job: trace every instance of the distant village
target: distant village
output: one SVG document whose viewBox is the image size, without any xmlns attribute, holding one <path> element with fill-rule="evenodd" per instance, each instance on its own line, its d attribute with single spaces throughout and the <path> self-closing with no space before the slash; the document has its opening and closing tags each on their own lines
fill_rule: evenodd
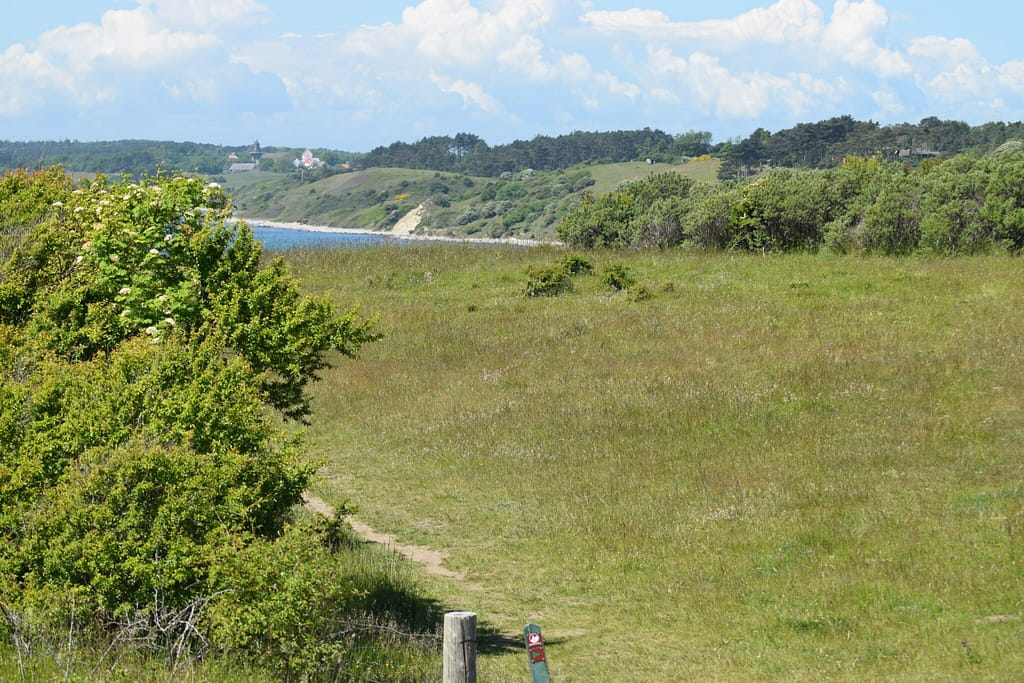
<svg viewBox="0 0 1024 683">
<path fill-rule="evenodd" d="M 225 173 L 244 173 L 258 170 L 264 153 L 257 139 L 248 152 L 250 160 L 245 162 L 241 161 L 239 155 L 235 152 L 229 153 L 227 157 L 229 164 L 224 170 Z M 294 167 L 298 170 L 313 170 L 322 168 L 328 165 L 316 156 L 307 148 L 301 155 L 292 162 Z M 342 163 L 340 168 L 349 169 L 349 163 Z"/>
</svg>

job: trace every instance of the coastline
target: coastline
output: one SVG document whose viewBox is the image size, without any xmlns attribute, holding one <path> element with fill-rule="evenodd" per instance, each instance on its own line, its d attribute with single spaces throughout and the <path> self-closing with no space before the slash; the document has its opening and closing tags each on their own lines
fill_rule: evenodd
<svg viewBox="0 0 1024 683">
<path fill-rule="evenodd" d="M 463 237 L 415 234 L 403 232 L 378 231 L 374 230 L 354 228 L 342 228 L 327 226 L 313 225 L 302 223 L 277 221 L 257 218 L 251 218 L 233 217 L 232 222 L 244 222 L 252 226 L 262 226 L 271 228 L 292 230 L 317 233 L 352 234 L 369 235 L 401 240 L 418 241 L 436 241 L 485 244 L 523 246 L 529 247 L 536 246 L 559 246 L 563 243 L 556 241 L 545 241 L 513 237 L 501 238 Z"/>
</svg>

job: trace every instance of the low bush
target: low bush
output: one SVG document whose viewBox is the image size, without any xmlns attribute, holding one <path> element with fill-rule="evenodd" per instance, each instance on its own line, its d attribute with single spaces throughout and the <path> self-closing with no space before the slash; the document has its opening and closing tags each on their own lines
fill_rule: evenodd
<svg viewBox="0 0 1024 683">
<path fill-rule="evenodd" d="M 636 277 L 630 269 L 621 264 L 611 264 L 605 268 L 602 278 L 602 282 L 613 289 L 621 291 L 627 289 L 636 282 Z"/>
<path fill-rule="evenodd" d="M 561 264 L 547 266 L 538 266 L 530 267 L 527 272 L 528 280 L 523 293 L 528 297 L 547 296 L 556 296 L 570 290 L 572 286 L 572 281 L 569 274 Z"/>
<path fill-rule="evenodd" d="M 573 276 L 584 274 L 590 274 L 593 270 L 592 264 L 585 258 L 579 255 L 571 254 L 565 257 L 561 263 L 566 272 Z"/>
</svg>

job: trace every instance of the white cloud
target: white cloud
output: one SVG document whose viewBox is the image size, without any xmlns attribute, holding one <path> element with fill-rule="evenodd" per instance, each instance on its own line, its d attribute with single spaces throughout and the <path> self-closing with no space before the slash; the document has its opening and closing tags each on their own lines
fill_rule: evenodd
<svg viewBox="0 0 1024 683">
<path fill-rule="evenodd" d="M 373 83 L 378 91 L 391 93 L 372 105 L 383 107 L 418 98 L 418 107 L 429 106 L 424 100 L 433 93 L 423 90 L 426 83 L 443 92 L 460 95 L 465 106 L 490 114 L 506 114 L 504 106 L 492 94 L 492 83 L 513 81 L 513 88 L 525 83 L 550 84 L 558 82 L 579 101 L 597 109 L 608 99 L 633 101 L 640 96 L 640 87 L 613 70 L 595 69 L 588 58 L 578 52 L 555 52 L 547 49 L 539 33 L 555 18 L 558 0 L 504 0 L 489 4 L 489 11 L 477 7 L 483 3 L 466 0 L 424 0 L 403 10 L 400 22 L 360 27 L 333 40 L 281 40 L 250 46 L 235 53 L 232 58 L 257 72 L 278 74 L 295 99 L 324 95 L 344 99 Z"/>
<path fill-rule="evenodd" d="M 7 117 L 15 117 L 25 115 L 45 103 L 47 87 L 70 91 L 75 88 L 75 81 L 71 74 L 63 69 L 58 68 L 37 51 L 30 52 L 20 43 L 7 48 L 0 57 L 0 115 Z"/>
<path fill-rule="evenodd" d="M 599 109 L 604 101 L 604 95 L 610 95 L 617 99 L 625 98 L 634 101 L 642 92 L 638 85 L 623 80 L 608 71 L 596 71 L 587 57 L 579 53 L 574 53 L 561 56 L 556 70 L 560 78 L 579 96 L 587 109 Z"/>
<path fill-rule="evenodd" d="M 219 100 L 224 86 L 210 75 L 187 80 L 181 83 L 174 83 L 162 82 L 161 87 L 172 97 L 189 101 L 212 103 Z"/>
<path fill-rule="evenodd" d="M 709 118 L 701 127 L 733 126 L 731 131 L 841 113 L 882 118 L 935 114 L 962 117 L 994 107 L 1018 119 L 1024 111 L 1024 59 L 993 64 L 970 39 L 952 36 L 913 34 L 913 17 L 894 14 L 886 0 L 763 0 L 746 4 L 748 10 L 708 21 L 679 21 L 693 15 L 686 3 L 601 3 L 588 0 L 409 0 L 398 4 L 389 21 L 366 27 L 321 21 L 303 35 L 284 10 L 270 13 L 271 0 L 118 0 L 93 22 L 55 28 L 0 51 L 0 116 L 9 119 L 58 110 L 76 131 L 80 122 L 106 116 L 113 120 L 130 111 L 134 120 L 160 114 L 206 122 L 227 111 L 237 123 L 240 111 L 253 111 L 276 129 L 279 121 L 303 137 L 319 125 L 337 139 L 374 126 L 387 138 L 435 134 L 467 126 L 458 116 L 471 116 L 470 126 L 484 134 L 508 136 L 587 126 L 624 127 Z M 599 8 L 603 6 L 634 7 L 617 12 Z M 513 130 L 519 115 L 525 129 Z"/>
<path fill-rule="evenodd" d="M 533 36 L 525 35 L 520 37 L 516 44 L 505 50 L 498 55 L 497 60 L 500 65 L 514 72 L 520 72 L 533 81 L 549 81 L 555 79 L 558 74 L 554 66 L 544 61 L 542 41 Z"/>
<path fill-rule="evenodd" d="M 836 0 L 830 21 L 826 24 L 822 9 L 812 0 L 779 0 L 768 7 L 752 9 L 731 19 L 718 19 L 695 22 L 673 22 L 664 12 L 637 8 L 621 11 L 590 11 L 582 14 L 581 21 L 597 31 L 635 34 L 651 40 L 686 39 L 705 42 L 703 47 L 717 51 L 749 50 L 752 46 L 765 44 L 780 45 L 810 53 L 824 54 L 851 65 L 865 68 L 884 78 L 909 74 L 910 66 L 901 53 L 881 47 L 874 38 L 888 25 L 888 15 L 885 9 L 874 0 Z"/>
<path fill-rule="evenodd" d="M 904 105 L 899 95 L 889 88 L 882 88 L 872 94 L 872 99 L 880 110 L 879 115 L 874 117 L 887 119 L 895 115 L 901 115 L 904 110 Z"/>
<path fill-rule="evenodd" d="M 86 73 L 92 70 L 100 59 L 109 60 L 120 68 L 143 69 L 189 58 L 191 54 L 216 46 L 220 40 L 213 34 L 171 30 L 159 24 L 156 17 L 144 9 L 129 10 L 112 10 L 105 13 L 99 24 L 84 23 L 71 27 L 62 26 L 42 34 L 38 42 L 38 53 L 46 59 L 63 62 L 64 67 L 78 73 Z"/>
<path fill-rule="evenodd" d="M 470 0 L 424 0 L 418 4 L 404 9 L 400 24 L 387 23 L 376 26 L 364 26 L 344 36 L 342 48 L 345 52 L 385 58 L 390 54 L 407 55 L 411 48 L 416 58 L 428 61 L 430 68 L 476 66 L 493 60 L 497 55 L 514 48 L 523 36 L 547 23 L 553 17 L 553 6 L 551 0 L 531 0 L 526 2 L 509 0 L 500 3 L 495 12 L 480 11 Z"/>
<path fill-rule="evenodd" d="M 800 115 L 816 102 L 834 100 L 840 89 L 822 80 L 803 73 L 782 76 L 756 71 L 733 75 L 718 57 L 696 52 L 685 58 L 674 55 L 666 48 L 660 48 L 652 51 L 649 57 L 651 72 L 660 78 L 661 88 L 669 88 L 673 84 L 684 91 L 680 99 L 708 113 L 727 118 L 757 118 L 780 107 L 792 116 Z"/>
<path fill-rule="evenodd" d="M 848 0 L 836 0 L 831 20 L 821 33 L 820 44 L 823 50 L 854 66 L 863 67 L 883 78 L 906 75 L 912 71 L 911 66 L 901 53 L 879 46 L 874 37 L 888 25 L 888 12 L 874 0 L 855 2 Z"/>
<path fill-rule="evenodd" d="M 722 48 L 730 49 L 754 43 L 780 44 L 791 40 L 802 41 L 810 40 L 821 32 L 823 22 L 821 9 L 812 0 L 779 0 L 766 8 L 755 8 L 732 19 L 708 20 L 697 22 L 672 22 L 664 12 L 654 10 L 632 9 L 621 11 L 587 11 L 580 20 L 601 32 L 627 32 L 655 38 L 678 38 L 714 41 Z"/>
<path fill-rule="evenodd" d="M 927 36 L 913 40 L 908 48 L 908 54 L 914 57 L 922 58 L 936 63 L 953 64 L 963 62 L 975 63 L 983 61 L 980 54 L 974 44 L 963 38 L 955 38 L 951 39 L 939 36 Z"/>
<path fill-rule="evenodd" d="M 451 80 L 436 74 L 431 74 L 430 79 L 442 92 L 456 94 L 462 97 L 464 105 L 472 105 L 487 113 L 492 114 L 500 112 L 502 108 L 498 101 L 486 93 L 479 84 L 458 80 Z"/>
<path fill-rule="evenodd" d="M 269 19 L 270 11 L 265 5 L 254 0 L 139 0 L 140 7 L 149 9 L 162 25 L 207 31 L 214 28 L 230 25 L 261 23 Z"/>
<path fill-rule="evenodd" d="M 6 116 L 22 115 L 44 105 L 53 94 L 70 97 L 76 106 L 88 107 L 116 99 L 120 90 L 132 82 L 131 74 L 140 74 L 172 66 L 179 69 L 193 57 L 218 46 L 221 40 L 213 33 L 170 28 L 162 22 L 154 2 L 133 9 L 105 11 L 98 23 L 80 23 L 73 26 L 59 26 L 40 35 L 31 48 L 23 44 L 11 45 L 0 57 L 0 90 L 6 103 L 0 110 Z"/>
<path fill-rule="evenodd" d="M 948 38 L 940 36 L 926 36 L 912 41 L 907 52 L 914 59 L 916 84 L 928 99 L 948 103 L 960 103 L 986 99 L 991 102 L 1000 99 L 1001 89 L 1017 90 L 1013 86 L 1016 69 L 1013 61 L 997 68 L 984 58 L 972 42 L 963 38 Z"/>
<path fill-rule="evenodd" d="M 999 86 L 1020 93 L 1024 94 L 1024 61 L 1019 60 L 1015 60 L 1006 63 L 997 69 Z"/>
</svg>

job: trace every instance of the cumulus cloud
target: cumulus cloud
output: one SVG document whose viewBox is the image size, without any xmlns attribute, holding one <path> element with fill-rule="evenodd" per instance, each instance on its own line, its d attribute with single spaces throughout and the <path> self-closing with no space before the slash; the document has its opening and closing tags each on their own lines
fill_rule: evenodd
<svg viewBox="0 0 1024 683">
<path fill-rule="evenodd" d="M 705 50 L 724 51 L 745 50 L 757 45 L 777 45 L 827 55 L 848 64 L 865 68 L 882 77 L 900 76 L 909 72 L 911 66 L 900 53 L 880 46 L 875 38 L 888 24 L 888 12 L 874 0 L 836 0 L 830 19 L 826 24 L 823 11 L 813 0 L 780 0 L 767 7 L 753 9 L 729 19 L 715 19 L 696 22 L 676 22 L 660 11 L 635 8 L 621 11 L 587 11 L 580 20 L 598 32 L 634 34 L 652 40 L 682 40 L 701 41 Z"/>
<path fill-rule="evenodd" d="M 218 39 L 214 34 L 172 30 L 160 24 L 155 16 L 144 9 L 130 10 L 110 10 L 104 14 L 99 24 L 82 23 L 71 27 L 62 26 L 42 34 L 39 38 L 37 52 L 41 57 L 79 74 L 91 71 L 101 58 L 121 68 L 144 69 L 178 60 L 218 44 Z"/>
<path fill-rule="evenodd" d="M 165 91 L 179 98 L 190 91 L 200 101 L 211 101 L 217 90 L 214 84 L 194 79 L 176 82 L 176 74 L 186 74 L 196 60 L 223 46 L 223 40 L 212 30 L 219 26 L 263 20 L 268 10 L 255 0 L 141 0 L 133 9 L 107 10 L 97 22 L 85 22 L 70 26 L 62 25 L 40 34 L 31 45 L 17 44 L 8 47 L 0 57 L 0 95 L 6 104 L 0 106 L 0 116 L 20 116 L 43 106 L 54 96 L 68 98 L 78 107 L 89 107 L 125 96 L 150 74 L 153 81 L 166 83 Z"/>
<path fill-rule="evenodd" d="M 553 16 L 553 0 L 500 1 L 493 12 L 481 11 L 469 0 L 425 0 L 402 11 L 402 22 L 362 27 L 344 36 L 342 48 L 345 52 L 380 57 L 393 53 L 406 54 L 410 49 L 419 58 L 427 61 L 435 67 L 448 66 L 473 66 L 491 61 L 499 54 L 513 48 L 523 36 L 547 23 Z"/>
<path fill-rule="evenodd" d="M 432 85 L 436 91 L 460 95 L 465 106 L 489 114 L 503 113 L 506 107 L 495 98 L 490 82 L 521 83 L 566 84 L 565 92 L 574 93 L 578 100 L 598 109 L 609 98 L 631 100 L 639 95 L 638 85 L 608 69 L 595 69 L 589 59 L 580 53 L 549 50 L 540 33 L 555 18 L 560 0 L 499 0 L 483 9 L 470 0 L 424 0 L 401 11 L 401 21 L 361 27 L 333 38 L 318 39 L 290 39 L 256 45 L 235 52 L 233 59 L 261 73 L 277 73 L 295 97 L 307 97 L 316 94 L 356 92 L 373 81 L 395 101 L 418 97 L 418 106 L 425 108 L 423 84 Z"/>
<path fill-rule="evenodd" d="M 909 55 L 929 60 L 935 63 L 952 64 L 965 62 L 976 63 L 982 61 L 981 55 L 972 42 L 963 38 L 949 38 L 938 36 L 928 36 L 912 40 L 907 50 Z"/>
<path fill-rule="evenodd" d="M 37 51 L 29 51 L 20 43 L 7 48 L 0 57 L 0 115 L 7 117 L 15 117 L 24 115 L 45 104 L 48 87 L 70 92 L 75 91 L 76 83 L 71 73 L 64 69 L 60 68 Z"/>
<path fill-rule="evenodd" d="M 789 40 L 806 41 L 819 34 L 823 26 L 822 10 L 812 0 L 779 0 L 767 8 L 755 8 L 732 19 L 708 20 L 697 22 L 674 22 L 661 11 L 635 8 L 621 11 L 589 11 L 582 14 L 581 21 L 600 32 L 624 32 L 657 38 L 678 38 L 714 41 L 722 48 L 734 48 L 755 43 L 780 44 Z"/>
<path fill-rule="evenodd" d="M 902 100 L 897 93 L 888 88 L 883 88 L 876 91 L 872 94 L 872 99 L 880 110 L 875 118 L 887 119 L 895 115 L 901 115 L 905 108 Z"/>
<path fill-rule="evenodd" d="M 271 10 L 257 0 L 139 0 L 140 6 L 146 9 L 164 25 L 179 28 L 207 30 L 230 25 L 261 23 L 269 20 Z"/>
<path fill-rule="evenodd" d="M 545 61 L 543 43 L 536 37 L 529 35 L 525 35 L 520 37 L 516 43 L 498 54 L 497 60 L 498 64 L 514 72 L 520 72 L 533 81 L 549 81 L 554 79 L 558 76 L 558 72 L 554 65 Z"/>
<path fill-rule="evenodd" d="M 649 62 L 652 72 L 684 92 L 682 99 L 708 113 L 727 118 L 755 118 L 781 107 L 790 115 L 797 116 L 806 111 L 812 103 L 833 100 L 840 88 L 807 74 L 797 73 L 782 76 L 756 71 L 733 74 L 717 57 L 696 51 L 687 57 L 678 57 L 665 47 L 651 51 Z"/>
<path fill-rule="evenodd" d="M 1020 94 L 1024 92 L 1024 70 L 1020 69 L 1023 62 L 1011 61 L 1001 65 L 995 65 L 985 59 L 973 43 L 965 38 L 948 38 L 940 36 L 926 36 L 912 41 L 907 52 L 914 61 L 915 79 L 918 87 L 928 100 L 946 103 L 964 103 L 972 101 L 988 100 L 990 106 L 1002 106 L 1004 91 Z"/>
<path fill-rule="evenodd" d="M 462 97 L 464 105 L 472 105 L 487 113 L 496 113 L 500 111 L 501 107 L 497 100 L 487 94 L 479 84 L 458 80 L 452 80 L 436 74 L 431 74 L 430 79 L 442 92 L 456 94 Z"/>
<path fill-rule="evenodd" d="M 820 38 L 820 45 L 824 50 L 851 65 L 866 68 L 875 74 L 884 78 L 906 75 L 912 71 L 911 66 L 902 54 L 879 45 L 874 38 L 888 25 L 888 12 L 874 0 L 855 2 L 848 0 L 836 0 L 830 22 L 825 27 Z"/>
<path fill-rule="evenodd" d="M 513 122 L 526 120 L 524 134 L 609 122 L 642 120 L 641 126 L 698 115 L 762 126 L 846 112 L 878 118 L 968 112 L 996 106 L 1018 118 L 1024 110 L 1024 59 L 992 64 L 971 40 L 956 36 L 912 35 L 912 17 L 890 13 L 888 0 L 764 0 L 746 11 L 702 21 L 689 21 L 686 3 L 615 3 L 633 8 L 614 12 L 591 0 L 406 0 L 387 22 L 355 27 L 321 21 L 311 33 L 299 33 L 288 12 L 270 13 L 268 0 L 124 0 L 92 22 L 57 27 L 0 51 L 0 117 L 16 121 L 36 112 L 66 110 L 65 118 L 83 120 L 103 111 L 112 118 L 130 110 L 209 120 L 235 108 L 288 123 L 303 136 L 318 120 L 390 128 L 385 137 L 434 134 L 459 126 L 453 108 L 473 118 L 473 125 L 508 135 Z"/>
<path fill-rule="evenodd" d="M 1004 64 L 997 69 L 999 83 L 1001 87 L 1011 90 L 1019 94 L 1024 94 L 1024 61 L 1018 60 L 1013 60 Z"/>
</svg>

